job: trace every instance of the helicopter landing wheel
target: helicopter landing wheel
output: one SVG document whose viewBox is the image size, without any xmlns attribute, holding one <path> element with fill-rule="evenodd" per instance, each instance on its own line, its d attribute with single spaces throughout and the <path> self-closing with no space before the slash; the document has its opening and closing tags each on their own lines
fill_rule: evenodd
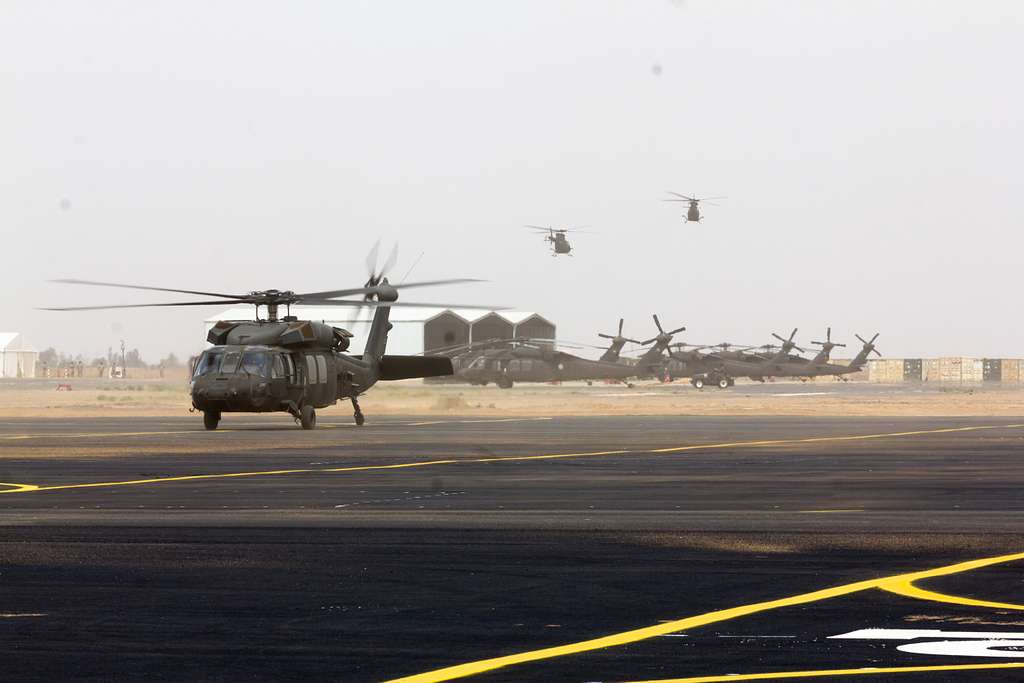
<svg viewBox="0 0 1024 683">
<path fill-rule="evenodd" d="M 727 378 L 722 378 L 718 380 L 717 385 L 720 389 L 724 389 L 729 388 L 730 384 Z"/>
<path fill-rule="evenodd" d="M 203 411 L 203 417 L 204 425 L 206 430 L 216 430 L 221 418 L 221 413 L 217 411 Z"/>
<path fill-rule="evenodd" d="M 513 385 L 513 381 L 507 377 L 503 376 L 496 380 L 497 386 L 502 389 L 510 389 Z"/>
<path fill-rule="evenodd" d="M 316 424 L 316 416 L 315 409 L 310 405 L 306 404 L 301 407 L 300 412 L 300 422 L 302 429 L 307 430 L 314 429 Z"/>
<path fill-rule="evenodd" d="M 704 385 L 704 380 L 701 378 L 694 378 L 691 383 L 697 390 L 703 389 Z"/>
</svg>

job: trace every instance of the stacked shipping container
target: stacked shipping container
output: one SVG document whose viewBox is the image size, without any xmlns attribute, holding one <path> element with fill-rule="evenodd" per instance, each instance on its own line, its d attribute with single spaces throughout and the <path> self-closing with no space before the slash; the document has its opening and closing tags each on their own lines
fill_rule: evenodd
<svg viewBox="0 0 1024 683">
<path fill-rule="evenodd" d="M 962 357 L 946 357 L 930 359 L 876 359 L 868 362 L 868 380 L 875 383 L 897 383 L 915 381 L 930 383 L 971 384 L 984 382 L 1019 383 L 1024 381 L 1024 359 L 978 359 Z"/>
</svg>

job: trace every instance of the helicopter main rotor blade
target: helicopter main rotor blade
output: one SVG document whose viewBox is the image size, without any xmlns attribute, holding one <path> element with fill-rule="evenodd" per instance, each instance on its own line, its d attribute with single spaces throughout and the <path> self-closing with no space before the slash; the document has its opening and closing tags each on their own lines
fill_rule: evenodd
<svg viewBox="0 0 1024 683">
<path fill-rule="evenodd" d="M 474 305 L 435 303 L 416 303 L 412 302 L 364 300 L 318 299 L 303 299 L 301 304 L 313 306 L 340 306 L 357 307 L 366 306 L 375 308 L 384 306 L 449 309 L 461 309 L 484 310 L 488 311 L 509 310 L 508 307 L 502 307 Z"/>
<path fill-rule="evenodd" d="M 42 307 L 35 310 L 60 311 L 75 311 L 98 310 L 121 309 L 151 307 L 192 306 L 209 306 L 214 305 L 223 306 L 227 304 L 253 304 L 253 301 L 247 299 L 221 300 L 210 301 L 173 302 L 163 303 L 136 304 L 114 305 L 85 306 L 77 307 Z"/>
<path fill-rule="evenodd" d="M 673 195 L 682 199 L 686 201 L 700 201 L 693 198 L 676 192 L 670 191 L 665 191 L 669 194 Z M 667 201 L 673 201 L 671 200 L 664 200 Z"/>
<path fill-rule="evenodd" d="M 247 295 L 215 293 L 211 292 L 158 287 L 106 282 L 95 281 L 76 279 L 56 279 L 50 281 L 57 283 L 124 288 L 153 291 L 157 291 L 219 297 L 230 299 L 237 299 L 245 297 Z"/>
<path fill-rule="evenodd" d="M 366 268 L 368 275 L 372 278 L 375 274 L 378 261 L 378 257 L 380 245 L 380 240 L 378 239 L 374 244 L 366 258 Z"/>
<path fill-rule="evenodd" d="M 396 243 L 393 247 L 387 259 L 381 269 L 380 274 L 381 278 L 385 276 L 393 269 L 397 262 L 398 258 L 398 244 Z"/>
<path fill-rule="evenodd" d="M 296 294 L 296 298 L 304 300 L 315 299 L 328 299 L 359 295 L 374 294 L 380 291 L 380 286 L 365 287 Z M 409 288 L 476 282 L 483 282 L 484 280 L 469 278 L 459 278 L 446 280 L 424 281 L 392 285 L 388 286 L 398 290 Z"/>
</svg>

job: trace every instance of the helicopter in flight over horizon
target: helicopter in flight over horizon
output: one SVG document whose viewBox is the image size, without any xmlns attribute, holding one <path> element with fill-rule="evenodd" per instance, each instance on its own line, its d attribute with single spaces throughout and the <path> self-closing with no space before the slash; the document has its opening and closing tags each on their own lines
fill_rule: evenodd
<svg viewBox="0 0 1024 683">
<path fill-rule="evenodd" d="M 718 206 L 712 202 L 715 200 L 727 199 L 724 196 L 700 198 L 680 194 L 669 190 L 668 194 L 674 195 L 674 198 L 665 199 L 662 201 L 671 202 L 688 202 L 688 210 L 684 216 L 685 222 L 700 222 L 703 217 L 700 212 L 700 203 L 705 202 L 713 206 Z"/>
<path fill-rule="evenodd" d="M 316 426 L 316 410 L 346 399 L 351 401 L 357 426 L 365 421 L 357 399 L 378 381 L 445 376 L 453 374 L 451 358 L 437 355 L 402 356 L 386 354 L 390 309 L 395 306 L 432 307 L 436 304 L 398 303 L 399 289 L 480 281 L 458 278 L 391 285 L 385 275 L 397 260 L 397 247 L 380 270 L 376 270 L 378 242 L 367 259 L 369 278 L 362 287 L 306 293 L 268 289 L 240 295 L 72 279 L 54 280 L 60 283 L 170 292 L 215 298 L 197 301 L 45 308 L 54 311 L 78 311 L 149 307 L 226 305 L 243 303 L 257 306 L 255 321 L 218 321 L 209 331 L 207 341 L 213 345 L 199 356 L 192 369 L 190 388 L 193 410 L 202 411 L 205 429 L 216 430 L 224 412 L 288 412 L 307 430 Z M 290 305 L 301 303 L 314 306 L 375 307 L 363 354 L 346 354 L 353 336 L 349 331 L 311 320 L 299 320 L 290 314 Z M 266 307 L 266 319 L 259 319 L 259 307 Z M 283 305 L 287 313 L 279 318 L 279 310 Z"/>
<path fill-rule="evenodd" d="M 559 229 L 533 225 L 526 225 L 525 227 L 543 234 L 545 240 L 551 244 L 552 256 L 565 255 L 572 256 L 572 247 L 565 235 L 568 233 L 578 233 L 587 232 L 583 230 L 563 228 Z"/>
</svg>

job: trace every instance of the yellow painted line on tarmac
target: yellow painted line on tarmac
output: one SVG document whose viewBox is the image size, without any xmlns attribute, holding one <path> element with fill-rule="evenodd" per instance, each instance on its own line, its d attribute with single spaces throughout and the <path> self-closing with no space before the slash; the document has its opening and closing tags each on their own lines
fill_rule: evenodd
<svg viewBox="0 0 1024 683">
<path fill-rule="evenodd" d="M 0 487 L 9 487 L 11 488 L 0 489 L 0 493 L 8 493 L 38 490 L 39 487 L 34 485 L 29 484 L 7 483 L 0 483 Z"/>
<path fill-rule="evenodd" d="M 999 610 L 1009 610 L 1024 611 L 1024 606 L 1015 604 L 989 601 L 945 594 L 927 590 L 915 586 L 911 580 L 905 580 L 893 579 L 879 584 L 879 588 L 888 592 L 906 597 L 928 601 L 968 606 L 981 607 Z"/>
<path fill-rule="evenodd" d="M 993 565 L 1024 560 L 1024 552 L 980 559 L 932 569 L 876 579 L 866 580 L 788 597 L 724 609 L 578 642 L 456 665 L 393 680 L 389 683 L 437 683 L 479 674 L 515 665 L 630 644 L 654 637 L 723 622 L 757 613 L 831 599 L 871 589 L 882 588 L 886 584 L 916 581 L 965 572 Z"/>
<path fill-rule="evenodd" d="M 1024 424 L 988 425 L 863 435 L 731 442 L 718 444 L 701 444 L 659 449 L 633 450 L 628 449 L 550 454 L 451 459 L 319 469 L 297 469 L 188 475 L 123 481 L 82 483 L 58 485 L 12 484 L 10 489 L 0 489 L 0 495 L 27 492 L 122 486 L 239 477 L 276 476 L 280 475 L 384 470 L 471 463 L 488 463 L 547 460 L 622 455 L 645 455 L 728 448 L 740 448 L 761 447 L 767 445 L 799 445 L 809 443 L 839 442 L 862 439 L 896 438 L 956 432 L 965 432 L 996 429 L 1023 428 Z"/>
<path fill-rule="evenodd" d="M 1024 667 L 1024 662 L 1008 662 L 1006 663 L 969 664 L 936 665 L 932 666 L 881 667 L 801 671 L 719 675 L 636 681 L 629 683 L 722 683 L 736 681 L 747 681 L 838 676 L 873 675 L 932 672 L 991 670 L 1020 669 Z"/>
</svg>

